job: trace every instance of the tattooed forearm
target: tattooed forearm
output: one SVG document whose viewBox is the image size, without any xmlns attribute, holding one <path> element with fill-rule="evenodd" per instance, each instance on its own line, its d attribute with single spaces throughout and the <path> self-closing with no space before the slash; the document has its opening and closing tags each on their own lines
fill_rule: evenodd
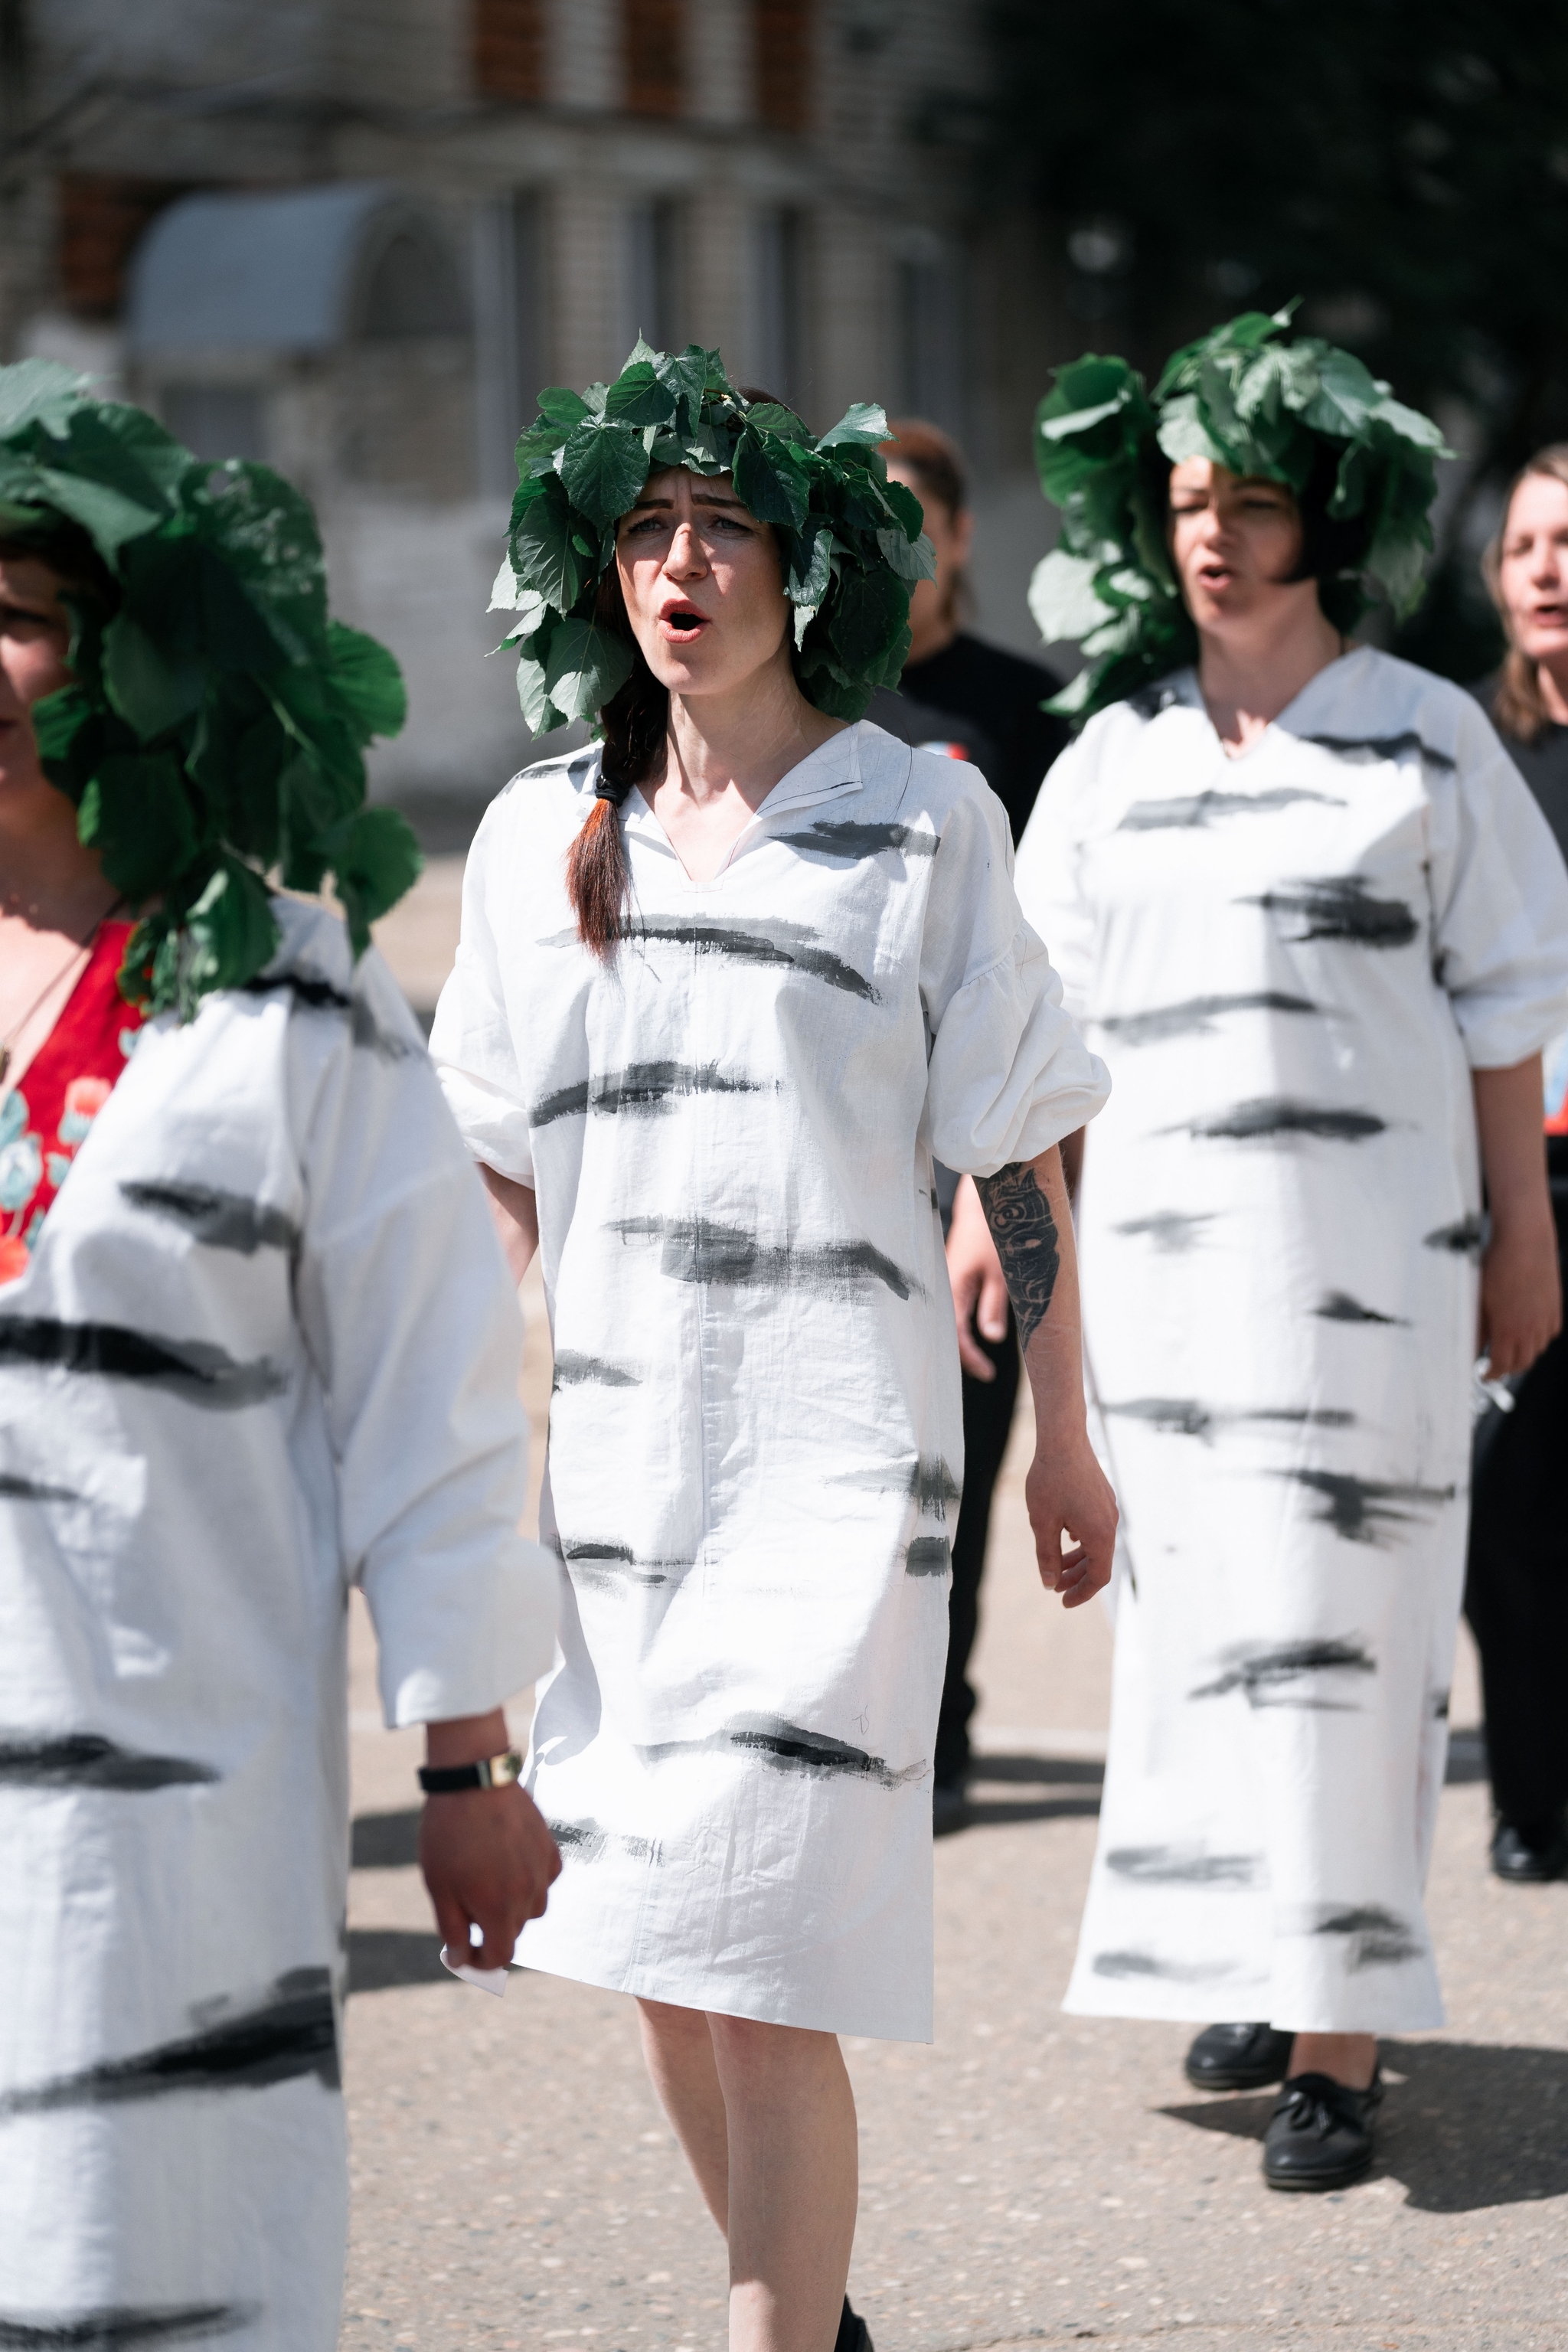
<svg viewBox="0 0 1568 2352">
<path fill-rule="evenodd" d="M 1022 1347 L 1026 1350 L 1033 1335 L 1049 1308 L 1060 1265 L 1058 1229 L 1048 1200 L 1037 1181 L 1032 1163 L 1007 1164 L 992 1176 L 974 1180 L 999 1258 L 1018 1325 Z"/>
</svg>

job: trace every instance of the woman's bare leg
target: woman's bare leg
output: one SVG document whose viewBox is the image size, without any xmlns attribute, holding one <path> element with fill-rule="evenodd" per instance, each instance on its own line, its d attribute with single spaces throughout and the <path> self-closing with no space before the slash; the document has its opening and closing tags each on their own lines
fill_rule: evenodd
<svg viewBox="0 0 1568 2352">
<path fill-rule="evenodd" d="M 1294 2039 L 1289 2070 L 1291 2076 L 1308 2073 L 1321 2074 L 1351 2088 L 1364 2089 L 1371 2084 L 1376 2064 L 1376 2040 L 1372 2034 L 1337 2033 L 1298 2033 Z"/>
<path fill-rule="evenodd" d="M 835 2035 L 712 2014 L 709 2021 L 713 2058 L 726 2113 L 729 2152 L 730 2352 L 832 2352 L 841 2315 L 855 2226 L 858 2197 L 858 2134 L 852 2091 Z"/>
<path fill-rule="evenodd" d="M 653 2084 L 721 2232 L 728 2235 L 729 2157 L 724 2098 L 720 2086 L 708 2017 L 704 2012 L 640 1999 L 637 2003 L 645 2058 Z"/>
</svg>

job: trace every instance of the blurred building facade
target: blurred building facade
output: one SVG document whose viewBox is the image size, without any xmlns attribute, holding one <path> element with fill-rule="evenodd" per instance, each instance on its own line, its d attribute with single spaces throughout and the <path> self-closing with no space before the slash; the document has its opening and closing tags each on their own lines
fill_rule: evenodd
<svg viewBox="0 0 1568 2352">
<path fill-rule="evenodd" d="M 986 196 L 973 143 L 988 72 L 976 0 L 0 0 L 0 352 L 64 358 L 151 406 L 201 455 L 260 457 L 300 481 L 322 514 L 338 609 L 395 646 L 410 681 L 410 727 L 377 757 L 376 790 L 400 795 L 492 791 L 527 749 L 508 659 L 482 660 L 499 634 L 484 612 L 502 543 L 514 439 L 542 383 L 581 383 L 615 373 L 639 331 L 657 345 L 718 344 L 736 374 L 793 402 L 819 430 L 858 397 L 930 415 L 963 436 L 975 460 L 981 527 L 980 621 L 1008 642 L 1030 644 L 1022 588 L 1047 527 L 1029 476 L 1028 416 L 1045 380 L 1047 339 L 1026 218 Z"/>
</svg>

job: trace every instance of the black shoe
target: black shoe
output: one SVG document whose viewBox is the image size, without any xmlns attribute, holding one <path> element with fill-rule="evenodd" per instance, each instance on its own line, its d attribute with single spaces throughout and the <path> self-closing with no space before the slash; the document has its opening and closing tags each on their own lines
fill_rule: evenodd
<svg viewBox="0 0 1568 2352">
<path fill-rule="evenodd" d="M 964 1781 L 938 1780 L 934 1783 L 932 1801 L 933 1835 L 940 1836 L 962 1827 L 967 1818 L 967 1800 Z"/>
<path fill-rule="evenodd" d="M 1286 2079 L 1264 2140 L 1263 2174 L 1267 2185 L 1275 2189 L 1321 2191 L 1342 2188 L 1361 2179 L 1371 2167 L 1373 2150 L 1371 2119 L 1383 2095 L 1382 2076 L 1376 2072 L 1365 2091 L 1348 2087 L 1321 2074 L 1310 2073 Z"/>
<path fill-rule="evenodd" d="M 834 2352 L 874 2352 L 873 2343 L 864 2319 L 855 2313 L 846 2294 Z"/>
<path fill-rule="evenodd" d="M 1288 2071 L 1294 2035 L 1276 2031 L 1266 2023 L 1218 2023 L 1207 2028 L 1195 2038 L 1186 2055 L 1184 2071 L 1191 2084 L 1202 2090 L 1230 2091 L 1261 2088 L 1283 2080 Z"/>
<path fill-rule="evenodd" d="M 1500 1819 L 1495 1827 L 1490 1847 L 1490 1860 L 1493 1874 L 1510 1884 L 1545 1884 L 1568 1875 L 1568 1834 L 1560 1817 L 1556 1823 L 1548 1822 L 1526 1830 Z"/>
</svg>

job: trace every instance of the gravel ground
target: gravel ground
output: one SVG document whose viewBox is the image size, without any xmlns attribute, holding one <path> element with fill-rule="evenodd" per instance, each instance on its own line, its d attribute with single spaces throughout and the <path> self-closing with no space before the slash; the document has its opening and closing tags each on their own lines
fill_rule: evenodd
<svg viewBox="0 0 1568 2352">
<path fill-rule="evenodd" d="M 1173 2334 L 1194 2352 L 1275 2345 L 1336 2352 L 1560 2352 L 1568 2340 L 1568 1990 L 1563 1961 L 1568 1889 L 1505 1890 L 1487 1874 L 1473 1662 L 1463 1656 L 1430 1899 L 1452 2021 L 1445 2032 L 1384 2045 L 1389 2091 L 1373 2176 L 1337 2197 L 1286 2200 L 1262 2188 L 1257 2150 L 1268 2101 L 1194 2095 L 1179 2072 L 1185 2028 L 1065 2019 L 1059 2010 L 1092 1850 L 1109 1684 L 1110 1638 L 1098 1607 L 1067 1617 L 1033 1584 L 1016 1445 L 998 1513 L 979 1667 L 983 1759 L 969 1825 L 937 1848 L 937 2038 L 933 2047 L 849 2042 L 861 2125 L 862 2200 L 851 2290 L 882 2352 L 923 2352 L 1093 2337 L 1113 2347 Z M 719 2352 L 725 2341 L 723 2252 L 643 2076 L 630 2002 L 559 1979 L 514 1973 L 503 2003 L 444 1979 L 413 1858 L 416 1738 L 376 1729 L 369 1635 L 356 1602 L 353 1706 L 356 1822 L 347 2057 L 355 2190 L 343 2352 L 559 2347 L 559 2352 Z M 527 1386 L 540 1428 L 549 1373 L 535 1296 Z"/>
</svg>

